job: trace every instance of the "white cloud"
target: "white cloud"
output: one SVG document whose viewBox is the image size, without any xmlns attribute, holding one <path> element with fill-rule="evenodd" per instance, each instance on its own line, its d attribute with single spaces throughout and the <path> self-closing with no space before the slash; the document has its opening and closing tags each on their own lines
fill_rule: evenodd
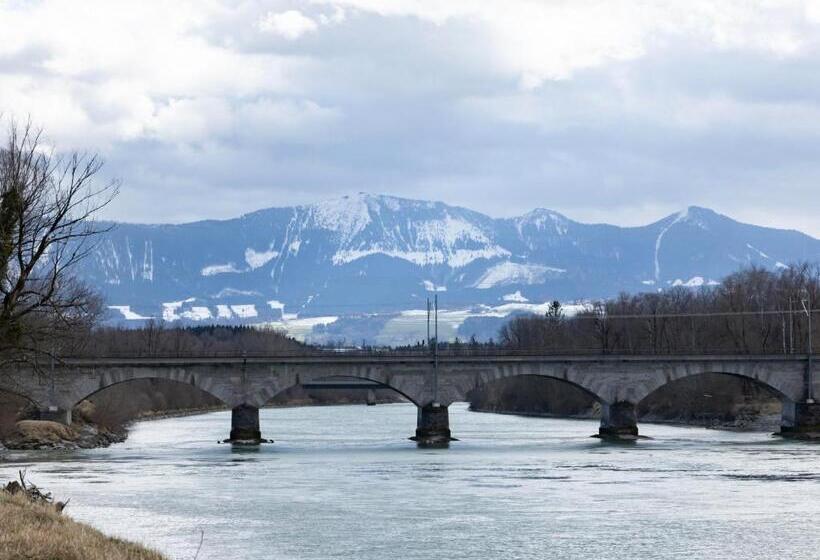
<svg viewBox="0 0 820 560">
<path fill-rule="evenodd" d="M 160 129 L 171 133 L 171 141 L 210 128 L 200 125 L 189 133 L 162 126 L 173 119 L 192 119 L 197 107 L 251 96 L 283 94 L 294 90 L 293 75 L 310 62 L 301 57 L 266 53 L 243 53 L 228 45 L 213 42 L 204 34 L 206 27 L 232 14 L 232 9 L 216 1 L 200 2 L 181 1 L 170 4 L 150 1 L 121 5 L 98 0 L 78 4 L 49 0 L 31 4 L 0 4 L 0 98 L 0 114 L 31 115 L 64 148 L 103 148 L 112 142 L 156 136 Z M 20 63 L 4 71 L 3 60 L 19 58 Z"/>
<path fill-rule="evenodd" d="M 109 218 L 157 222 L 232 216 L 266 206 L 311 202 L 359 190 L 441 199 L 496 215 L 521 213 L 535 206 L 549 206 L 581 220 L 644 222 L 695 203 L 751 221 L 820 232 L 813 217 L 820 209 L 816 189 L 820 176 L 820 1 L 788 0 L 655 0 L 505 0 L 310 0 L 131 2 L 41 0 L 37 2 L 0 2 L 0 114 L 32 119 L 45 127 L 50 145 L 101 151 L 108 171 L 125 181 L 119 199 L 106 210 Z"/>
<path fill-rule="evenodd" d="M 467 22 L 486 32 L 493 46 L 495 63 L 518 74 L 522 89 L 538 88 L 547 81 L 567 79 L 579 71 L 617 61 L 633 60 L 682 38 L 698 45 L 723 49 L 752 49 L 779 55 L 794 55 L 816 41 L 816 30 L 804 25 L 806 19 L 816 18 L 820 11 L 814 2 L 789 1 L 709 0 L 638 2 L 631 0 L 559 0 L 544 2 L 525 0 L 486 0 L 445 2 L 410 0 L 329 0 L 335 4 L 341 4 L 387 17 L 414 17 L 441 26 L 458 22 Z"/>
<path fill-rule="evenodd" d="M 259 25 L 260 30 L 273 33 L 289 40 L 295 40 L 308 33 L 315 32 L 318 28 L 318 24 L 312 19 L 304 15 L 299 10 L 289 10 L 281 13 L 277 13 L 269 12 L 265 17 L 260 20 Z"/>
</svg>

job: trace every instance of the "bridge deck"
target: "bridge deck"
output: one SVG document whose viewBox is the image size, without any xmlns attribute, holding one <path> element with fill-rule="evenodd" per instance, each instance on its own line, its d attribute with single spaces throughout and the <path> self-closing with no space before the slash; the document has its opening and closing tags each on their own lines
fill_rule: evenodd
<svg viewBox="0 0 820 560">
<path fill-rule="evenodd" d="M 417 354 L 397 355 L 358 355 L 335 354 L 331 355 L 283 356 L 203 356 L 181 357 L 124 357 L 70 358 L 62 360 L 63 366 L 76 367 L 144 365 L 151 366 L 176 365 L 296 364 L 300 365 L 321 364 L 433 364 L 434 356 Z M 669 363 L 747 361 L 805 362 L 810 357 L 806 354 L 738 354 L 734 355 L 722 354 L 671 354 L 609 354 L 587 355 L 500 354 L 496 355 L 444 355 L 437 357 L 441 365 L 467 363 L 579 363 L 655 363 L 661 361 Z M 816 353 L 812 359 L 818 359 Z"/>
</svg>

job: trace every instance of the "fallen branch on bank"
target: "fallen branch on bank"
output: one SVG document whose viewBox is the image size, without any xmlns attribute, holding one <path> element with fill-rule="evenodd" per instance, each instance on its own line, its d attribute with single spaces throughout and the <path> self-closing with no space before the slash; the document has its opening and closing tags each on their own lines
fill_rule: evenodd
<svg viewBox="0 0 820 560">
<path fill-rule="evenodd" d="M 3 491 L 11 495 L 23 495 L 31 502 L 42 505 L 53 505 L 57 512 L 61 513 L 69 503 L 70 499 L 63 502 L 59 501 L 55 503 L 51 493 L 42 491 L 34 484 L 26 481 L 26 470 L 18 471 L 19 480 L 14 480 L 10 482 L 3 487 Z"/>
</svg>

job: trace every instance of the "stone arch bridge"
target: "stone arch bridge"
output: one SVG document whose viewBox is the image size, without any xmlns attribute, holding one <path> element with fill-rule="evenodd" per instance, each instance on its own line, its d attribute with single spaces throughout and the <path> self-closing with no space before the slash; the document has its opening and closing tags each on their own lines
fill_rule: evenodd
<svg viewBox="0 0 820 560">
<path fill-rule="evenodd" d="M 782 434 L 820 432 L 820 408 L 811 398 L 820 388 L 812 379 L 809 355 L 669 356 L 604 355 L 592 356 L 439 356 L 437 369 L 430 355 L 366 355 L 328 354 L 315 356 L 200 358 L 106 358 L 65 360 L 45 374 L 18 370 L 0 377 L 0 389 L 22 395 L 37 404 L 43 417 L 70 424 L 72 408 L 83 399 L 114 384 L 149 378 L 168 380 L 192 385 L 216 397 L 233 409 L 230 441 L 261 441 L 258 409 L 279 393 L 295 386 L 353 386 L 394 389 L 419 408 L 415 439 L 422 445 L 438 445 L 450 440 L 448 404 L 467 399 L 468 393 L 493 381 L 518 376 L 544 376 L 578 386 L 602 404 L 601 437 L 637 436 L 636 405 L 654 391 L 675 380 L 706 373 L 724 374 L 750 379 L 774 391 L 783 400 Z"/>
</svg>

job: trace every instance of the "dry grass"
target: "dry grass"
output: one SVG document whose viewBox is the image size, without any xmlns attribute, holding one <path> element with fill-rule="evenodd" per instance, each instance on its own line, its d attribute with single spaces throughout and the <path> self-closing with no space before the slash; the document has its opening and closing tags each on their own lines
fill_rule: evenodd
<svg viewBox="0 0 820 560">
<path fill-rule="evenodd" d="M 53 443 L 63 440 L 74 441 L 77 437 L 76 432 L 70 427 L 56 422 L 36 420 L 23 420 L 16 423 L 17 431 L 22 438 L 26 440 L 30 440 Z"/>
<path fill-rule="evenodd" d="M 161 560 L 165 557 L 140 545 L 109 537 L 86 525 L 73 521 L 69 517 L 57 513 L 53 505 L 43 505 L 33 503 L 23 495 L 11 495 L 0 490 L 0 560 L 24 559 L 39 560 Z"/>
</svg>

